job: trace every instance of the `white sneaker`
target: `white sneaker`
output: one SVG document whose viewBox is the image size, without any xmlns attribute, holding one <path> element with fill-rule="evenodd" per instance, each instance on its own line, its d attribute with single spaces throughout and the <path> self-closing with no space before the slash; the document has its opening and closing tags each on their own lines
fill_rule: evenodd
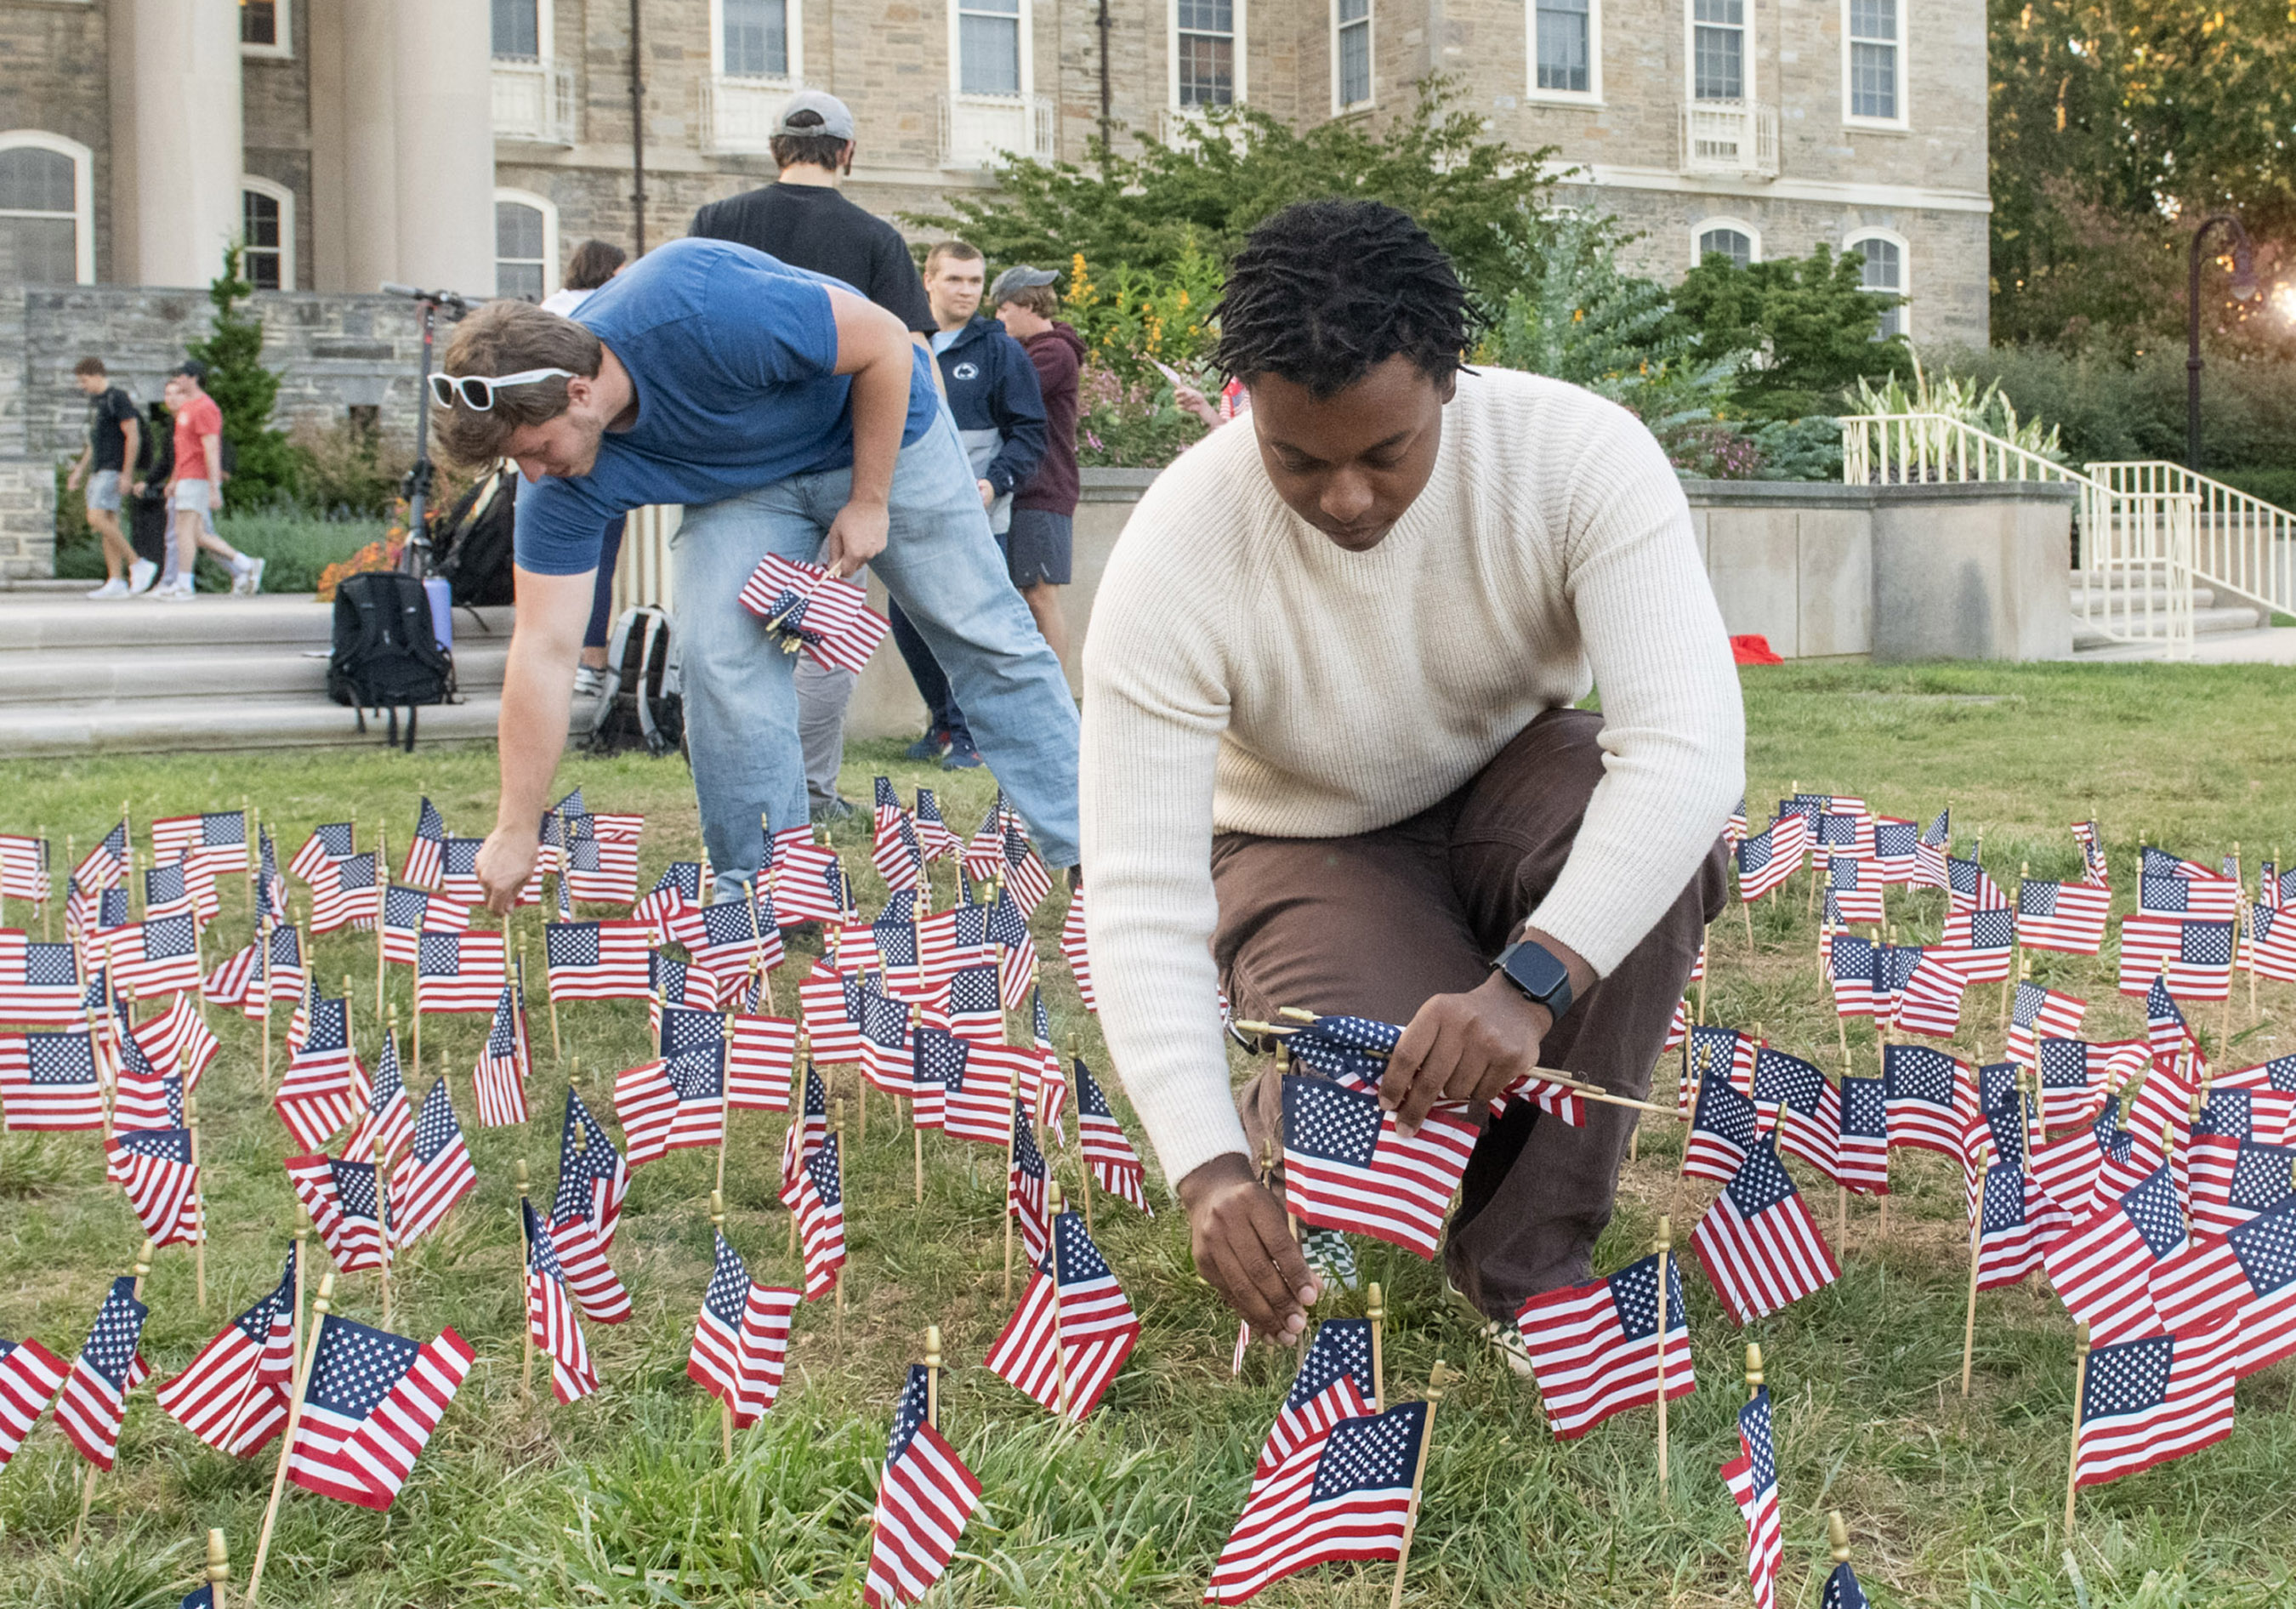
<svg viewBox="0 0 2296 1609">
<path fill-rule="evenodd" d="M 603 668 L 580 664 L 578 668 L 574 684 L 574 696 L 580 698 L 596 698 L 603 691 L 605 673 Z"/>
<path fill-rule="evenodd" d="M 105 600 L 121 598 L 129 595 L 130 589 L 127 582 L 119 578 L 114 577 L 108 579 L 105 583 L 86 594 L 86 597 L 92 600 Z"/>
<path fill-rule="evenodd" d="M 179 581 L 172 586 L 155 588 L 150 596 L 159 601 L 175 603 L 192 601 L 195 595 L 194 590 L 188 583 Z"/>
<path fill-rule="evenodd" d="M 261 557 L 250 557 L 248 561 L 244 579 L 244 595 L 259 595 L 262 590 L 263 579 L 267 561 Z"/>
<path fill-rule="evenodd" d="M 132 562 L 129 571 L 127 589 L 131 595 L 142 595 L 149 591 L 159 573 L 159 567 L 152 562 L 139 558 Z"/>
</svg>

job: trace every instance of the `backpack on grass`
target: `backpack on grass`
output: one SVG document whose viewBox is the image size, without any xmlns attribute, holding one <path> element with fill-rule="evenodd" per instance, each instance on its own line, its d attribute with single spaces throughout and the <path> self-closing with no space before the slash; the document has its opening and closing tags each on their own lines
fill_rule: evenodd
<svg viewBox="0 0 2296 1609">
<path fill-rule="evenodd" d="M 617 621 L 610 640 L 605 677 L 586 747 L 596 753 L 611 754 L 641 747 L 657 758 L 682 749 L 685 736 L 682 698 L 673 645 L 673 623 L 667 611 L 651 605 L 627 609 Z"/>
<path fill-rule="evenodd" d="M 359 730 L 365 733 L 366 710 L 390 711 L 390 742 L 398 743 L 398 708 L 408 709 L 405 749 L 413 751 L 417 706 L 446 702 L 454 690 L 454 665 L 437 642 L 429 599 L 420 580 L 398 571 L 376 571 L 347 576 L 338 586 L 333 605 L 332 651 L 327 670 L 330 699 L 358 711 Z"/>
</svg>

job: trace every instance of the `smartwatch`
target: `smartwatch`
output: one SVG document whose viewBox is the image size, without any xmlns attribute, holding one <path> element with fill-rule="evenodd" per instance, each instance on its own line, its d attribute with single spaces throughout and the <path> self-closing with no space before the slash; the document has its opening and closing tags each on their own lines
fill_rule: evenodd
<svg viewBox="0 0 2296 1609">
<path fill-rule="evenodd" d="M 1567 968 L 1560 959 L 1542 945 L 1527 938 L 1509 945 L 1493 961 L 1494 969 L 1505 976 L 1527 997 L 1545 1006 L 1557 1022 L 1570 1011 L 1574 997 Z"/>
</svg>

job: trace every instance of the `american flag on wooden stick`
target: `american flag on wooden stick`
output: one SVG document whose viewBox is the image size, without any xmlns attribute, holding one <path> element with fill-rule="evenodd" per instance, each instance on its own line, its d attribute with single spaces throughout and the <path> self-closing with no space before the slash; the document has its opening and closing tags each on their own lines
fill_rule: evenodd
<svg viewBox="0 0 2296 1609">
<path fill-rule="evenodd" d="M 2013 996 L 2011 1022 L 2006 1042 L 2007 1058 L 2027 1067 L 2036 1063 L 2038 1040 L 2043 1038 L 2070 1038 L 2079 1036 L 2085 1016 L 2087 1002 L 2030 981 L 2020 981 Z"/>
<path fill-rule="evenodd" d="M 1751 1097 L 1741 1092 L 1709 1048 L 1703 1059 L 1698 1057 L 1699 1047 L 1693 1045 L 1693 1059 L 1699 1061 L 1701 1071 L 1681 1170 L 1683 1176 L 1726 1181 L 1734 1177 L 1759 1137 L 1759 1114 Z"/>
<path fill-rule="evenodd" d="M 2296 1197 L 2284 1191 L 2276 1205 L 2218 1237 L 2197 1241 L 2152 1271 L 2150 1293 L 2163 1325 L 2174 1334 L 2189 1336 L 2229 1331 L 2240 1337 L 2233 1371 L 2241 1379 L 2296 1353 Z"/>
<path fill-rule="evenodd" d="M 1959 1162 L 1964 1160 L 1964 1139 L 1968 1118 L 1977 1111 L 1975 1080 L 1968 1064 L 1943 1051 L 1928 1047 L 1889 1045 L 1882 1049 L 1890 1146 L 1933 1150 Z"/>
<path fill-rule="evenodd" d="M 1312 1077 L 1289 1075 L 1283 1081 L 1283 1147 L 1286 1205 L 1305 1223 L 1376 1236 L 1431 1259 L 1437 1253 L 1450 1201 L 1480 1132 L 1477 1124 L 1457 1105 L 1438 1104 L 1414 1136 L 1401 1136 L 1393 1112 L 1383 1109 L 1375 1095 Z"/>
<path fill-rule="evenodd" d="M 1747 1565 L 1754 1609 L 1776 1609 L 1775 1582 L 1782 1563 L 1782 1538 L 1776 1482 L 1776 1465 L 1771 1400 L 1766 1385 L 1756 1389 L 1752 1400 L 1739 1410 L 1738 1421 L 1741 1456 L 1721 1466 L 1719 1472 L 1742 1513 L 1747 1528 Z"/>
<path fill-rule="evenodd" d="M 1653 1253 L 1603 1278 L 1550 1291 L 1525 1301 L 1515 1318 L 1530 1358 L 1549 1424 L 1559 1440 L 1575 1440 L 1613 1415 L 1657 1402 L 1661 1358 L 1658 1317 L 1658 1254 Z M 1666 1334 L 1663 1342 L 1665 1392 L 1669 1402 L 1695 1390 L 1679 1262 L 1667 1259 Z"/>
<path fill-rule="evenodd" d="M 1144 1166 L 1130 1143 L 1098 1082 L 1082 1059 L 1073 1063 L 1073 1076 L 1076 1083 L 1078 1136 L 1082 1156 L 1095 1181 L 1107 1193 L 1126 1200 L 1146 1214 L 1154 1215 L 1144 1195 Z"/>
<path fill-rule="evenodd" d="M 1855 1194 L 1883 1195 L 1890 1193 L 1888 1153 L 1890 1137 L 1885 1079 L 1845 1074 L 1840 1084 L 1836 1159 L 1833 1178 L 1839 1186 Z"/>
<path fill-rule="evenodd" d="M 1254 1472 L 1255 1483 L 1269 1475 L 1305 1443 L 1327 1433 L 1340 1419 L 1369 1414 L 1377 1391 L 1372 1357 L 1372 1325 L 1368 1319 L 1333 1318 L 1319 1321 L 1313 1341 L 1302 1357 L 1291 1388 L 1266 1436 Z"/>
<path fill-rule="evenodd" d="M 2234 948 L 2232 922 L 2137 913 L 2121 918 L 2118 988 L 2123 995 L 2142 998 L 2165 966 L 2171 989 L 2183 999 L 2218 1002 L 2228 996 Z"/>
<path fill-rule="evenodd" d="M 233 810 L 154 819 L 150 827 L 155 858 L 168 861 L 182 857 L 195 860 L 212 877 L 247 871 L 249 845 L 246 817 L 242 811 Z"/>
<path fill-rule="evenodd" d="M 1776 888 L 1800 868 L 1808 830 L 1803 817 L 1782 816 L 1761 832 L 1741 840 L 1735 850 L 1741 899 L 1750 903 Z"/>
<path fill-rule="evenodd" d="M 803 1296 L 797 1289 L 754 1284 L 741 1259 L 720 1233 L 714 1235 L 715 1266 L 696 1323 L 686 1370 L 688 1376 L 732 1408 L 734 1428 L 747 1429 L 774 1407 L 783 1381 L 793 1314 Z"/>
<path fill-rule="evenodd" d="M 1050 1249 L 1041 1257 L 1017 1309 L 987 1355 L 986 1367 L 1046 1408 L 1078 1424 L 1095 1407 L 1136 1345 L 1142 1327 L 1119 1285 L 1076 1212 L 1064 1211 L 1053 1220 Z"/>
<path fill-rule="evenodd" d="M 700 905 L 701 864 L 693 861 L 676 861 L 665 869 L 649 892 L 634 905 L 629 918 L 649 928 L 657 942 L 668 942 L 672 921 L 688 907 Z"/>
<path fill-rule="evenodd" d="M 201 988 L 201 981 L 196 917 L 189 913 L 129 924 L 108 931 L 104 958 L 112 972 L 114 988 L 147 995 Z"/>
<path fill-rule="evenodd" d="M 2096 884 L 2027 879 L 2020 886 L 2017 908 L 2018 936 L 2027 948 L 2091 956 L 2098 954 L 2104 937 L 2111 900 L 2111 890 Z"/>
<path fill-rule="evenodd" d="M 32 1032 L 0 1036 L 0 1104 L 8 1132 L 100 1130 L 105 1117 L 97 1054 L 90 1034 L 84 1029 L 78 1032 Z"/>
<path fill-rule="evenodd" d="M 641 999 L 648 997 L 650 931 L 646 924 L 634 920 L 587 923 L 552 923 L 545 926 L 545 956 L 550 1000 L 554 1004 L 580 1000 Z"/>
<path fill-rule="evenodd" d="M 1693 1235 L 1693 1248 L 1730 1315 L 1742 1326 L 1834 1283 L 1841 1271 L 1806 1203 L 1777 1157 L 1774 1137 L 1766 1135 L 1752 1145 L 1736 1174 L 1702 1218 Z"/>
<path fill-rule="evenodd" d="M 291 1245 L 280 1282 L 217 1334 L 182 1373 L 158 1384 L 154 1394 L 161 1409 L 205 1444 L 234 1457 L 248 1457 L 269 1441 L 285 1424 L 298 1327 L 295 1249 Z"/>
<path fill-rule="evenodd" d="M 2087 1358 L 2076 1435 L 2073 1472 L 2076 1486 L 2102 1484 L 2190 1454 L 2230 1436 L 2233 1423 L 2235 1368 L 2242 1339 L 2237 1327 L 2227 1326 L 2196 1334 L 2154 1334 L 2096 1345 Z"/>
<path fill-rule="evenodd" d="M 1007 1211 L 1017 1219 L 1024 1256 L 1031 1265 L 1042 1260 L 1049 1233 L 1046 1196 L 1048 1178 L 1046 1161 L 1036 1141 L 1034 1129 L 1025 1111 L 1016 1110 L 1013 1114 L 1010 1131 L 1012 1159 L 1008 1170 Z"/>
<path fill-rule="evenodd" d="M 527 1332 L 536 1351 L 550 1360 L 554 1395 L 561 1403 L 570 1403 L 595 1392 L 600 1382 L 588 1354 L 574 1301 L 547 1227 L 529 1202 L 521 1204 L 526 1245 Z"/>
<path fill-rule="evenodd" d="M 424 1014 L 491 1013 L 507 978 L 503 934 L 499 932 L 424 932 L 419 936 L 415 986 L 415 1007 Z"/>
<path fill-rule="evenodd" d="M 927 1419 L 931 1389 L 927 1367 L 914 1364 L 896 1412 L 876 1502 L 864 1591 L 865 1609 L 917 1603 L 944 1574 L 967 1520 L 977 1506 L 982 1488 L 956 1452 Z"/>
<path fill-rule="evenodd" d="M 475 1352 L 451 1326 L 428 1345 L 330 1313 L 321 1320 L 295 1436 L 288 1450 L 288 1478 L 304 1490 L 378 1511 L 389 1508 L 475 1360 Z"/>
<path fill-rule="evenodd" d="M 553 1225 L 562 1225 L 570 1218 L 581 1218 L 591 1225 L 600 1247 L 610 1249 L 628 1186 L 627 1166 L 576 1092 L 570 1088 L 564 1108 L 558 1178 L 552 1212 Z"/>
<path fill-rule="evenodd" d="M 117 1131 L 105 1145 L 107 1178 L 122 1188 L 137 1219 L 155 1245 L 196 1243 L 204 1238 L 199 1169 L 193 1162 L 190 1130 L 182 1127 Z"/>
<path fill-rule="evenodd" d="M 437 1227 L 449 1211 L 476 1187 L 477 1177 L 452 1104 L 447 1082 L 441 1077 L 429 1088 L 413 1128 L 411 1148 L 391 1170 L 390 1197 L 394 1240 L 397 1244 L 410 1244 Z"/>
<path fill-rule="evenodd" d="M 2004 908 L 2010 903 L 1988 872 L 1977 860 L 1949 857 L 1946 858 L 1948 910 L 1955 914 L 1979 909 Z"/>
<path fill-rule="evenodd" d="M 85 1459 L 104 1472 L 112 1468 L 128 1394 L 152 1373 L 137 1347 L 150 1309 L 135 1293 L 136 1280 L 128 1277 L 116 1277 L 98 1310 L 86 1340 L 67 1375 L 53 1408 L 56 1424 Z"/>
<path fill-rule="evenodd" d="M 1868 1017 L 1874 1015 L 1874 946 L 1867 940 L 1842 931 L 1833 934 L 1827 965 L 1837 1016 L 1847 1018 L 1858 1016 Z"/>
<path fill-rule="evenodd" d="M 2071 830 L 2083 852 L 2085 880 L 2100 887 L 2110 888 L 2109 863 L 2102 841 L 2098 824 L 2094 820 L 2072 823 Z"/>
<path fill-rule="evenodd" d="M 68 1365 L 36 1341 L 29 1339 L 12 1342 L 0 1341 L 0 1470 L 4 1468 L 60 1390 L 68 1372 Z"/>
<path fill-rule="evenodd" d="M 418 889 L 436 890 L 439 887 L 444 867 L 444 848 L 447 835 L 445 820 L 427 796 L 421 800 L 417 824 L 401 864 L 400 880 Z"/>
<path fill-rule="evenodd" d="M 287 1158 L 284 1164 L 292 1187 L 340 1271 L 349 1274 L 382 1267 L 382 1228 L 375 1170 L 368 1162 L 316 1154 Z"/>
<path fill-rule="evenodd" d="M 135 1031 L 123 1030 L 117 1037 L 113 1115 L 114 1129 L 123 1130 L 176 1129 L 183 1126 L 184 1087 L 182 1078 L 155 1066 Z M 126 1019 L 130 1008 L 123 1000 L 117 1008 L 120 1019 Z"/>
<path fill-rule="evenodd" d="M 607 837 L 593 830 L 570 839 L 565 849 L 562 885 L 576 901 L 627 906 L 636 901 L 638 854 L 636 837 Z"/>
<path fill-rule="evenodd" d="M 2114 1203 L 2076 1223 L 2044 1252 L 2050 1282 L 2073 1318 L 2087 1323 L 2101 1345 L 2157 1333 L 2162 1327 L 2149 1291 L 2153 1275 L 2189 1243 L 2185 1221 L 2171 1177 L 2166 1169 L 2156 1169 Z"/>
<path fill-rule="evenodd" d="M 45 839 L 29 835 L 0 833 L 0 899 L 17 899 L 45 906 L 50 898 L 49 845 Z"/>
<path fill-rule="evenodd" d="M 823 1063 L 858 1062 L 864 1053 L 858 1026 L 859 997 L 862 985 L 854 978 L 840 972 L 825 960 L 818 961 L 800 985 L 801 1013 L 813 1057 Z"/>
<path fill-rule="evenodd" d="M 1273 1581 L 1325 1562 L 1339 1560 L 1390 1561 L 1398 1556 L 1411 1523 L 1414 1490 L 1428 1421 L 1428 1403 L 1414 1400 L 1379 1413 L 1336 1416 L 1326 1430 L 1304 1441 L 1281 1465 L 1256 1482 L 1210 1576 L 1204 1601 L 1222 1605 L 1242 1603 Z M 1344 1379 L 1328 1389 L 1343 1394 L 1355 1389 Z"/>
<path fill-rule="evenodd" d="M 614 1094 L 617 1115 L 623 1128 L 627 1165 L 634 1169 L 660 1159 L 671 1149 L 717 1146 L 724 1138 L 723 1045 L 709 1045 L 644 1063 L 618 1074 Z"/>
<path fill-rule="evenodd" d="M 2296 1175 L 2296 1145 L 2287 1142 L 2291 1096 L 2219 1086 L 2213 1088 L 2192 1129 L 2185 1153 L 2188 1162 L 2188 1201 L 2193 1228 L 2220 1235 L 2274 1207 L 2288 1195 Z M 2259 1137 L 2259 1108 L 2269 1108 L 2263 1121 L 2273 1138 Z"/>
<path fill-rule="evenodd" d="M 378 853 L 372 850 L 330 860 L 309 881 L 312 891 L 311 927 L 315 934 L 345 930 L 373 931 L 380 917 L 381 891 L 386 887 L 386 874 Z"/>
<path fill-rule="evenodd" d="M 1839 1096 L 1831 1082 L 1815 1064 L 1764 1045 L 1758 1052 L 1753 1077 L 1753 1100 L 1757 1108 L 1770 1106 L 1775 1108 L 1775 1129 L 1782 1150 L 1807 1161 L 1831 1178 L 1836 1175 L 1840 1124 Z"/>
<path fill-rule="evenodd" d="M 800 646 L 808 657 L 826 667 L 859 674 L 890 627 L 887 618 L 867 606 L 864 587 L 856 581 L 832 576 L 824 567 L 767 554 L 742 586 L 738 601 L 792 648 Z"/>
<path fill-rule="evenodd" d="M 914 890 L 921 880 L 923 854 L 917 834 L 889 777 L 881 775 L 874 779 L 873 833 L 872 860 L 889 890 L 900 893 Z"/>
<path fill-rule="evenodd" d="M 370 1091 L 366 1076 L 352 1053 L 348 1036 L 348 1000 L 321 997 L 312 1003 L 304 1043 L 293 1055 L 272 1104 L 298 1144 L 316 1150 L 353 1122 L 368 1103 Z"/>
<path fill-rule="evenodd" d="M 421 935 L 428 932 L 459 932 L 468 929 L 472 909 L 440 894 L 394 884 L 384 891 L 381 948 L 387 962 L 411 966 L 417 965 Z"/>
<path fill-rule="evenodd" d="M 65 1026 L 81 1022 L 83 994 L 76 948 L 70 943 L 33 940 L 20 930 L 0 930 L 0 1022 L 47 1026 Z"/>
<path fill-rule="evenodd" d="M 1062 955 L 1070 967 L 1083 1005 L 1088 1012 L 1097 1012 L 1096 996 L 1092 981 L 1086 937 L 1086 920 L 1084 891 L 1080 884 L 1071 894 L 1062 925 L 1060 941 Z"/>
<path fill-rule="evenodd" d="M 827 1134 L 805 1159 L 791 1181 L 779 1194 L 797 1221 L 806 1270 L 806 1300 L 815 1301 L 832 1291 L 847 1260 L 839 1135 Z"/>
<path fill-rule="evenodd" d="M 315 827 L 291 860 L 287 869 L 296 878 L 310 884 L 328 863 L 345 858 L 355 851 L 355 824 L 345 822 L 322 825 Z"/>
<path fill-rule="evenodd" d="M 472 1080 L 480 1126 L 488 1128 L 521 1126 L 527 1120 L 526 1082 L 529 1059 L 513 987 L 505 982 L 473 1071 Z"/>
<path fill-rule="evenodd" d="M 405 1088 L 394 1031 L 386 1028 L 380 1056 L 370 1078 L 370 1088 L 365 1109 L 345 1147 L 348 1154 L 376 1159 L 388 1167 L 413 1138 L 413 1110 Z"/>
</svg>

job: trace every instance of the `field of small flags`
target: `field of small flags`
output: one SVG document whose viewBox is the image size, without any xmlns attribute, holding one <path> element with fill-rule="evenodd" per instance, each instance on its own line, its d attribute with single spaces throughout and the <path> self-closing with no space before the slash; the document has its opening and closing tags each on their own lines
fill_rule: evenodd
<svg viewBox="0 0 2296 1609">
<path fill-rule="evenodd" d="M 838 830 L 781 841 L 773 908 L 709 903 L 683 768 L 636 759 L 568 761 L 539 874 L 509 927 L 467 912 L 475 843 L 490 822 L 492 755 L 484 750 L 88 762 L 11 778 L 0 827 L 0 1605 L 172 1605 L 198 1590 L 269 1604 L 475 1603 L 1385 1604 L 1528 1605 L 2291 1604 L 2293 1071 L 2296 945 L 2277 839 L 2296 840 L 2276 673 L 2145 668 L 1750 670 L 1750 801 L 1734 893 L 1660 1065 L 1593 1284 L 1534 1301 L 1520 1327 L 1538 1382 L 1512 1374 L 1424 1260 L 1466 1113 L 1402 1144 L 1365 1100 L 1391 1026 L 1299 1014 L 1257 1030 L 1294 1070 L 1284 1165 L 1294 1211 L 1349 1227 L 1362 1288 L 1327 1293 L 1306 1346 L 1237 1355 L 1235 1325 L 1191 1272 L 1185 1223 L 1152 1170 L 1069 955 L 1070 898 L 997 810 L 994 782 L 852 752 L 844 786 L 865 808 Z M 1554 1077 L 1515 1091 L 1566 1123 L 1602 1095 Z"/>
</svg>

